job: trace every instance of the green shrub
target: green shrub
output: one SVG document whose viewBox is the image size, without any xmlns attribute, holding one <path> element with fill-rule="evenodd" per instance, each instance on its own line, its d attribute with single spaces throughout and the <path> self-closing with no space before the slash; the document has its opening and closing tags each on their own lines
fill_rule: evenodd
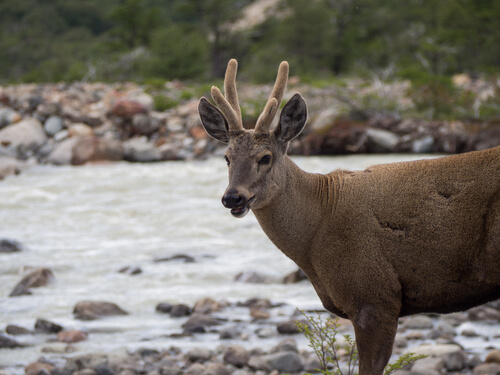
<svg viewBox="0 0 500 375">
<path fill-rule="evenodd" d="M 354 339 L 349 335 L 343 335 L 345 343 L 341 344 L 338 339 L 339 329 L 338 319 L 333 319 L 329 317 L 324 321 L 319 311 L 315 316 L 307 316 L 304 312 L 299 310 L 307 320 L 308 323 L 296 322 L 297 326 L 309 341 L 309 345 L 313 350 L 320 362 L 322 368 L 316 369 L 324 375 L 355 375 L 355 372 L 358 360 L 358 354 Z M 389 375 L 396 371 L 414 363 L 414 362 L 428 356 L 422 355 L 416 355 L 411 352 L 400 357 L 392 364 L 387 365 L 383 375 Z M 338 354 L 340 349 L 344 349 L 346 352 L 345 358 L 347 367 L 347 374 L 341 370 L 340 359 Z"/>
</svg>

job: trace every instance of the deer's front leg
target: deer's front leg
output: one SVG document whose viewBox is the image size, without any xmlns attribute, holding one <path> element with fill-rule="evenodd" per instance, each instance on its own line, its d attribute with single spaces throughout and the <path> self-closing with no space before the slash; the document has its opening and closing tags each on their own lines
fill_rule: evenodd
<svg viewBox="0 0 500 375">
<path fill-rule="evenodd" d="M 354 326 L 359 357 L 359 375 L 382 375 L 387 364 L 391 356 L 395 337 L 397 329 L 397 315 L 391 316 L 386 312 L 379 311 L 371 305 L 364 305 L 359 311 L 356 317 L 353 321 Z"/>
</svg>

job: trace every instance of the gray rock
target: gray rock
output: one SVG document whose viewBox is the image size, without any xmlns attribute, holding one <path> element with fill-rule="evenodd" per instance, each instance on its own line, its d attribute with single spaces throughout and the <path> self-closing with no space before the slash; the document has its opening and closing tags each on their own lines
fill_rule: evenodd
<svg viewBox="0 0 500 375">
<path fill-rule="evenodd" d="M 21 243 L 15 240 L 7 239 L 0 239 L 0 253 L 9 253 L 18 252 L 24 249 Z"/>
<path fill-rule="evenodd" d="M 386 151 L 393 151 L 400 141 L 399 137 L 395 134 L 389 131 L 380 129 L 370 128 L 366 130 L 366 134 L 368 138 L 372 143 Z"/>
<path fill-rule="evenodd" d="M 418 360 L 414 363 L 411 368 L 411 375 L 440 375 L 441 371 L 444 367 L 444 362 L 442 358 L 436 357 L 429 357 Z"/>
<path fill-rule="evenodd" d="M 27 118 L 19 122 L 8 126 L 0 130 L 0 143 L 5 146 L 6 145 L 12 147 L 16 152 L 18 158 L 25 159 L 35 154 L 36 151 L 47 141 L 47 137 L 39 120 L 32 118 Z"/>
<path fill-rule="evenodd" d="M 204 348 L 195 348 L 189 351 L 188 350 L 187 356 L 190 362 L 194 363 L 197 362 L 202 363 L 207 362 L 211 358 L 213 354 L 211 350 Z"/>
<path fill-rule="evenodd" d="M 24 345 L 9 337 L 5 335 L 1 334 L 0 335 L 0 348 L 10 348 L 23 347 Z"/>
<path fill-rule="evenodd" d="M 258 272 L 254 271 L 243 271 L 245 272 L 241 272 L 235 276 L 235 281 L 246 283 L 259 284 L 269 283 L 271 281 L 269 277 Z"/>
<path fill-rule="evenodd" d="M 206 368 L 204 375 L 231 375 L 231 373 L 223 364 L 219 363 L 209 363 Z"/>
<path fill-rule="evenodd" d="M 193 314 L 182 326 L 185 334 L 198 333 L 204 333 L 208 327 L 209 327 L 221 324 L 217 319 L 212 317 L 208 315 L 200 314 Z"/>
<path fill-rule="evenodd" d="M 53 136 L 64 129 L 64 121 L 61 117 L 57 116 L 51 116 L 45 121 L 44 125 L 44 129 L 47 135 L 52 136 Z"/>
<path fill-rule="evenodd" d="M 57 144 L 55 148 L 49 155 L 47 159 L 47 163 L 58 165 L 70 165 L 73 157 L 73 150 L 78 141 L 78 137 L 71 137 L 73 138 L 68 138 Z"/>
<path fill-rule="evenodd" d="M 249 360 L 250 356 L 249 352 L 243 347 L 239 345 L 231 345 L 225 349 L 223 357 L 224 362 L 232 365 L 238 368 L 242 368 L 242 367 L 246 366 Z"/>
<path fill-rule="evenodd" d="M 297 325 L 296 320 L 293 319 L 288 321 L 282 322 L 277 325 L 277 331 L 282 334 L 296 334 L 300 333 L 300 330 Z"/>
<path fill-rule="evenodd" d="M 15 325 L 7 325 L 7 326 L 5 329 L 5 330 L 7 334 L 15 336 L 20 335 L 25 335 L 32 334 L 33 332 L 23 327 L 22 327 Z"/>
<path fill-rule="evenodd" d="M 249 359 L 248 366 L 255 369 L 269 372 L 275 370 L 281 372 L 285 372 L 293 373 L 302 371 L 305 368 L 300 357 L 296 352 L 287 351 L 285 352 L 280 352 L 258 356 L 253 356 Z"/>
<path fill-rule="evenodd" d="M 158 161 L 162 160 L 162 156 L 160 151 L 151 143 L 149 143 L 146 139 L 141 137 L 142 138 L 132 138 L 124 142 L 123 141 L 124 153 L 124 159 L 128 161 L 135 162 L 151 162 Z"/>
<path fill-rule="evenodd" d="M 496 375 L 500 374 L 500 364 L 496 363 L 484 363 L 474 367 L 473 372 L 474 375 Z"/>
<path fill-rule="evenodd" d="M 312 122 L 310 130 L 320 134 L 327 132 L 333 125 L 335 121 L 339 114 L 338 110 L 332 109 L 328 109 L 321 111 L 314 121 Z"/>
<path fill-rule="evenodd" d="M 467 366 L 468 362 L 468 358 L 466 353 L 462 350 L 460 351 L 456 351 L 449 353 L 443 355 L 442 358 L 444 361 L 445 368 L 449 371 L 461 371 Z"/>
<path fill-rule="evenodd" d="M 434 140 L 433 136 L 429 135 L 422 138 L 413 141 L 412 146 L 412 152 L 417 153 L 429 153 L 433 151 L 434 144 Z"/>
<path fill-rule="evenodd" d="M 178 305 L 173 305 L 170 310 L 170 316 L 173 317 L 182 317 L 191 315 L 192 311 L 192 309 L 188 306 L 184 304 L 176 304 Z"/>
<path fill-rule="evenodd" d="M 0 108 L 0 129 L 4 128 L 4 127 L 19 121 L 21 120 L 21 115 L 13 109 L 6 107 L 3 108 Z"/>
</svg>

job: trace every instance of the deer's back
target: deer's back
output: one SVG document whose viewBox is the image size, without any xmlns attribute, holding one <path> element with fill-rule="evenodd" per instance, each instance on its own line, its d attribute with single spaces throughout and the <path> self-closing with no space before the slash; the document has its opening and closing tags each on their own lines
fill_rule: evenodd
<svg viewBox="0 0 500 375">
<path fill-rule="evenodd" d="M 500 297 L 500 221 L 500 147 L 488 150 L 430 160 L 374 166 L 362 172 L 340 172 L 340 193 L 335 216 L 343 219 L 336 223 L 341 237 L 349 238 L 347 246 L 360 253 L 377 252 L 397 274 L 403 292 L 404 308 L 409 313 L 420 311 L 454 311 L 491 299 L 493 295 Z"/>
</svg>

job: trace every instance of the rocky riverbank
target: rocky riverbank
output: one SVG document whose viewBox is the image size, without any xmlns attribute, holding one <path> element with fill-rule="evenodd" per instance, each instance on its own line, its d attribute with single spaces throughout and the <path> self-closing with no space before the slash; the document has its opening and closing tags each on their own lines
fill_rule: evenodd
<svg viewBox="0 0 500 375">
<path fill-rule="evenodd" d="M 220 145 L 208 137 L 201 126 L 197 110 L 198 98 L 202 94 L 191 92 L 186 96 L 182 83 L 169 83 L 157 92 L 132 83 L 109 84 L 95 83 L 28 84 L 0 87 L 0 177 L 17 173 L 33 164 L 78 165 L 90 162 L 113 161 L 148 162 L 202 158 L 215 152 Z M 394 103 L 399 108 L 412 107 L 412 101 L 404 96 L 408 83 L 396 83 L 389 85 L 355 83 L 343 91 L 338 87 L 317 88 L 302 85 L 292 76 L 286 99 L 297 90 L 303 94 L 309 104 L 309 124 L 304 132 L 290 147 L 290 153 L 304 155 L 387 152 L 435 153 L 454 153 L 487 148 L 500 144 L 500 128 L 491 123 L 466 123 L 458 121 L 430 121 L 406 119 L 386 111 L 371 109 L 343 96 L 347 89 L 364 97 L 378 95 Z M 242 84 L 239 89 L 246 126 L 252 127 L 270 91 L 270 86 L 252 86 Z M 169 103 L 174 103 L 164 110 L 158 110 Z"/>
<path fill-rule="evenodd" d="M 159 329 L 156 337 L 145 338 L 140 348 L 128 350 L 125 342 L 118 348 L 92 350 L 92 345 L 84 345 L 107 333 L 105 331 L 85 328 L 85 322 L 100 320 L 109 322 L 109 328 L 116 321 L 130 313 L 112 301 L 83 300 L 78 302 L 69 313 L 81 325 L 66 326 L 57 320 L 37 318 L 31 327 L 8 323 L 0 334 L 0 362 L 4 367 L 0 375 L 15 375 L 23 373 L 27 375 L 80 375 L 189 374 L 238 375 L 316 372 L 320 364 L 296 324 L 297 319 L 305 323 L 305 317 L 293 307 L 258 296 L 253 298 L 236 302 L 203 298 L 192 305 L 171 302 L 167 300 L 157 303 L 154 313 L 172 321 L 177 327 L 174 333 L 167 334 Z M 422 314 L 400 319 L 394 350 L 395 357 L 410 352 L 429 356 L 398 373 L 411 375 L 464 374 L 498 374 L 500 370 L 500 300 L 464 312 L 446 315 Z M 38 292 L 33 288 L 44 288 L 57 278 L 57 271 L 46 268 L 36 268 L 26 274 L 12 290 L 9 298 L 29 298 Z M 26 251 L 19 241 L 2 239 L 0 243 L 0 256 Z M 9 361 L 16 351 L 40 353 L 37 361 Z M 267 278 L 255 273 L 244 275 L 237 275 L 234 282 L 265 283 Z M 339 319 L 338 344 L 342 347 L 345 342 L 340 336 L 353 333 L 350 321 Z M 283 278 L 282 283 L 308 283 L 298 270 Z M 176 261 L 193 262 L 189 256 L 181 254 L 175 257 L 155 260 L 165 262 Z M 117 271 L 132 276 L 142 272 L 140 267 L 128 267 Z M 346 361 L 347 352 L 341 348 L 337 353 L 342 363 Z M 304 313 L 317 319 L 317 312 L 310 311 Z M 319 311 L 323 319 L 330 315 L 324 311 Z M 111 330 L 108 334 L 119 334 Z"/>
</svg>

